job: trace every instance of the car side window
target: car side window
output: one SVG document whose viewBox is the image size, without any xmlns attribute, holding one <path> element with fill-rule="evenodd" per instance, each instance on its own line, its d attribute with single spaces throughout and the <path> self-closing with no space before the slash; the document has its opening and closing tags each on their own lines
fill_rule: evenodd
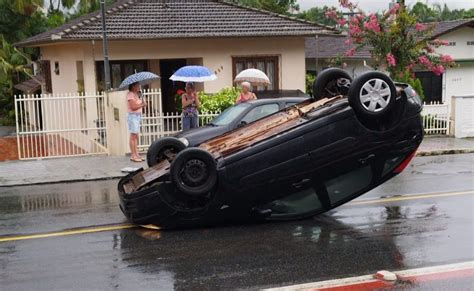
<svg viewBox="0 0 474 291">
<path fill-rule="evenodd" d="M 369 186 L 372 180 L 373 174 L 370 165 L 364 167 L 355 169 L 349 172 L 324 182 L 330 199 L 332 204 L 337 204 L 342 201 L 348 198 L 358 192 Z"/>
<path fill-rule="evenodd" d="M 279 110 L 279 106 L 276 102 L 271 104 L 267 104 L 258 106 L 249 111 L 246 115 L 242 118 L 241 123 L 244 122 L 243 123 L 247 124 L 271 114 L 276 112 Z"/>
</svg>

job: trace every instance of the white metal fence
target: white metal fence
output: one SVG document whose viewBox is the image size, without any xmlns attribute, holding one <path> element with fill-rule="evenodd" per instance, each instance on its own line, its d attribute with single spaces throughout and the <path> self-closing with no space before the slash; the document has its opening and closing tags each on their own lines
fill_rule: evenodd
<svg viewBox="0 0 474 291">
<path fill-rule="evenodd" d="M 72 94 L 15 95 L 15 103 L 18 150 L 20 159 L 32 159 L 56 157 L 104 154 L 108 153 L 107 144 L 106 115 L 106 98 L 104 93 L 86 94 Z M 159 90 L 148 90 L 143 92 L 143 97 L 147 105 L 144 109 L 139 144 L 139 149 L 144 152 L 158 138 L 175 134 L 182 130 L 181 114 L 177 112 L 171 113 L 163 113 L 161 93 Z M 437 103 L 425 104 L 422 112 L 423 124 L 427 135 L 449 135 L 450 121 L 450 111 L 449 104 Z M 219 112 L 200 114 L 199 125 L 203 126 L 212 120 Z"/>
<path fill-rule="evenodd" d="M 429 104 L 424 104 L 422 114 L 423 124 L 425 131 L 427 135 L 448 135 L 450 126 L 450 111 L 449 104 L 442 103 L 438 102 L 433 102 Z"/>
<path fill-rule="evenodd" d="M 86 94 L 74 93 L 70 94 L 59 94 L 21 95 L 15 96 L 15 102 L 18 151 L 20 159 L 32 159 L 58 157 L 107 154 L 106 106 L 106 98 L 104 93 Z M 147 105 L 143 110 L 143 115 L 140 134 L 139 147 L 140 151 L 146 151 L 151 143 L 158 138 L 175 134 L 182 130 L 181 113 L 163 113 L 161 90 L 145 90 L 142 95 Z M 206 124 L 220 113 L 214 113 L 200 114 L 199 125 L 201 126 Z"/>
<path fill-rule="evenodd" d="M 19 95 L 15 96 L 16 124 L 19 159 L 31 159 L 102 154 L 107 153 L 105 117 L 105 99 L 103 94 L 63 94 Z"/>
<path fill-rule="evenodd" d="M 164 136 L 169 136 L 182 131 L 181 113 L 176 112 L 166 113 L 162 112 L 162 103 L 161 90 L 143 90 L 143 98 L 147 106 L 143 109 L 141 126 L 140 129 L 139 142 L 138 146 L 140 151 L 146 151 L 151 144 L 157 139 Z M 216 116 L 220 113 L 215 113 L 199 114 L 199 126 L 205 125 Z"/>
<path fill-rule="evenodd" d="M 159 112 L 150 116 L 146 115 L 146 111 L 142 118 L 141 130 L 139 138 L 139 144 L 138 146 L 140 151 L 146 151 L 151 144 L 157 139 L 164 136 L 169 136 L 178 133 L 182 130 L 182 118 L 181 113 L 176 112 L 170 113 L 161 113 Z M 199 114 L 199 126 L 202 126 L 208 123 L 215 117 L 220 113 L 217 112 L 213 113 Z"/>
</svg>

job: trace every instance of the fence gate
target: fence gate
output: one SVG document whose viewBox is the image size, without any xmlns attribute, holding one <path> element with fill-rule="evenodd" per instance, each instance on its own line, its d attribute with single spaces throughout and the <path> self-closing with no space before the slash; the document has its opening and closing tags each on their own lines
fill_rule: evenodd
<svg viewBox="0 0 474 291">
<path fill-rule="evenodd" d="M 449 104 L 441 103 L 437 102 L 433 102 L 429 104 L 424 104 L 422 113 L 423 124 L 425 131 L 427 135 L 448 135 L 450 126 L 450 111 Z"/>
<path fill-rule="evenodd" d="M 75 94 L 61 94 L 21 95 L 15 96 L 16 123 L 19 158 L 23 160 L 30 159 L 107 154 L 107 149 L 105 115 L 105 94 Z"/>
</svg>

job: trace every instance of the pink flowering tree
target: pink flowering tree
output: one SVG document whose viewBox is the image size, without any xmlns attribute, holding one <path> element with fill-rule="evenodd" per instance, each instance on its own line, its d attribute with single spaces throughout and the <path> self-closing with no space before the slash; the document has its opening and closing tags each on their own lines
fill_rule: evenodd
<svg viewBox="0 0 474 291">
<path fill-rule="evenodd" d="M 438 39 L 432 39 L 433 26 L 416 22 L 416 18 L 409 14 L 403 2 L 396 4 L 390 9 L 380 14 L 367 14 L 355 4 L 348 0 L 339 0 L 340 6 L 346 10 L 350 10 L 352 16 L 347 19 L 343 18 L 342 13 L 330 9 L 325 16 L 336 20 L 343 29 L 347 31 L 349 37 L 347 43 L 353 47 L 345 53 L 349 57 L 362 48 L 369 48 L 374 62 L 374 67 L 386 70 L 390 73 L 391 77 L 397 80 L 403 80 L 407 78 L 414 78 L 414 68 L 430 70 L 438 75 L 442 74 L 446 67 L 455 66 L 452 56 L 436 54 L 435 49 L 448 43 Z"/>
</svg>

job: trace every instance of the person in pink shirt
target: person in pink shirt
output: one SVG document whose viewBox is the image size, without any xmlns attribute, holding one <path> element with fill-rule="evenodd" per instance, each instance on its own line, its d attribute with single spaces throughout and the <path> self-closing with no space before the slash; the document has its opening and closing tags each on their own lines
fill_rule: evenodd
<svg viewBox="0 0 474 291">
<path fill-rule="evenodd" d="M 236 100 L 236 104 L 248 102 L 248 101 L 255 100 L 257 99 L 256 95 L 252 92 L 251 91 L 251 84 L 248 82 L 242 82 L 241 87 L 242 87 L 242 91 L 240 95 Z"/>
<path fill-rule="evenodd" d="M 137 162 L 141 162 L 145 160 L 138 154 L 138 136 L 140 129 L 140 125 L 142 114 L 142 108 L 146 106 L 146 104 L 140 97 L 140 83 L 134 83 L 129 86 L 129 92 L 127 93 L 128 107 L 128 128 L 130 133 L 130 137 L 129 144 L 131 152 L 131 161 Z"/>
</svg>

